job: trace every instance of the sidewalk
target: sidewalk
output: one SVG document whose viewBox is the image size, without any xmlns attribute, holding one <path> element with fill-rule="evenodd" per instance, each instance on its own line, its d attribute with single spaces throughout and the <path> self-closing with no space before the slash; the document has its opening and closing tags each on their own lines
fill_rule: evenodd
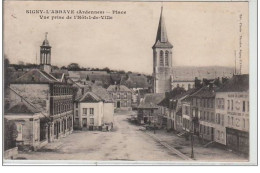
<svg viewBox="0 0 260 173">
<path fill-rule="evenodd" d="M 249 159 L 239 155 L 226 150 L 214 147 L 215 148 L 211 147 L 206 148 L 201 144 L 199 143 L 197 138 L 194 138 L 194 146 L 193 148 L 195 160 L 200 161 L 210 162 L 211 161 L 217 161 L 221 162 L 222 161 L 226 161 L 224 162 L 230 161 L 235 162 L 233 161 L 241 162 L 245 162 Z M 156 130 L 156 131 L 155 135 L 153 131 L 145 131 L 152 134 L 161 141 L 165 142 L 166 143 L 170 146 L 179 151 L 188 157 L 192 156 L 191 155 L 191 144 L 190 140 L 187 140 L 183 137 L 179 137 L 175 134 L 172 132 L 166 132 L 166 130 Z"/>
</svg>

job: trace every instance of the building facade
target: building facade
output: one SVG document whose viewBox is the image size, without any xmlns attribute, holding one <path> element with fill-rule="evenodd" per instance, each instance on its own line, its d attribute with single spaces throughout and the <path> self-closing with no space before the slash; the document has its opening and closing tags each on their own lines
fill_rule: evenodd
<svg viewBox="0 0 260 173">
<path fill-rule="evenodd" d="M 23 98 L 18 95 L 16 96 L 20 98 L 20 102 L 18 102 L 14 104 L 6 110 L 5 111 L 5 123 L 13 122 L 15 124 L 16 128 L 17 129 L 11 129 L 17 131 L 17 136 L 15 140 L 16 145 L 19 149 L 20 150 L 36 150 L 47 143 L 47 141 L 42 141 L 40 127 L 40 122 L 45 119 L 44 115 L 40 114 L 42 113 L 36 109 Z M 12 130 L 10 129 L 4 129 L 7 130 Z M 4 139 L 7 140 L 9 139 Z"/>
<path fill-rule="evenodd" d="M 114 103 L 114 107 L 115 109 L 126 110 L 132 110 L 132 90 L 123 85 L 110 85 L 107 89 L 108 93 L 110 94 L 113 99 Z"/>
<path fill-rule="evenodd" d="M 221 133 L 220 138 L 224 135 L 224 141 L 219 140 L 219 136 L 217 136 L 216 141 L 220 142 L 226 145 L 228 148 L 241 153 L 248 154 L 249 152 L 249 75 L 235 75 L 216 92 L 216 115 L 224 117 L 224 126 L 222 126 L 217 129 L 218 133 L 217 134 Z"/>
<path fill-rule="evenodd" d="M 164 99 L 165 95 L 166 94 L 160 93 L 149 93 L 151 94 L 146 94 L 142 100 L 141 101 L 137 109 L 138 111 L 137 118 L 139 123 L 142 124 L 154 124 L 158 125 L 158 118 L 160 117 L 161 113 L 161 107 L 157 105 Z"/>
<path fill-rule="evenodd" d="M 75 101 L 74 106 L 74 126 L 79 129 L 86 130 L 102 130 L 102 127 L 107 126 L 107 130 L 111 129 L 113 126 L 114 105 L 114 104 L 112 100 L 107 100 L 99 96 L 93 92 L 88 92 L 84 94 L 80 98 Z"/>
<path fill-rule="evenodd" d="M 191 96 L 192 100 L 191 101 L 191 110 L 192 116 L 197 118 L 199 120 L 194 123 L 194 130 L 197 135 L 203 140 L 208 141 L 214 141 L 215 137 L 215 128 L 216 124 L 218 124 L 222 125 L 223 123 L 223 117 L 219 116 L 215 116 L 215 92 L 217 88 L 214 84 L 210 84 L 203 87 L 197 92 L 192 95 Z"/>
<path fill-rule="evenodd" d="M 73 110 L 74 90 L 71 84 L 67 83 L 64 79 L 64 75 L 58 75 L 63 77 L 60 80 L 53 76 L 56 74 L 51 73 L 51 48 L 47 39 L 47 34 L 46 37 L 41 47 L 40 46 L 41 58 L 40 63 L 41 69 L 32 69 L 21 76 L 11 83 L 10 84 L 10 88 L 13 92 L 10 93 L 9 98 L 9 108 L 20 101 L 20 97 L 17 97 L 17 95 L 21 96 L 29 102 L 34 106 L 36 110 L 40 111 L 45 118 L 40 120 L 40 140 L 42 141 L 47 140 L 45 141 L 51 142 L 62 137 L 67 135 L 71 133 L 73 129 Z"/>
</svg>

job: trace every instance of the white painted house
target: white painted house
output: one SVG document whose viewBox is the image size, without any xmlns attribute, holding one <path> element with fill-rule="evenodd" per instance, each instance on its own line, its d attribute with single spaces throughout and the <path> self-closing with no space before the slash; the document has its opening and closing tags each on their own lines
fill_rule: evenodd
<svg viewBox="0 0 260 173">
<path fill-rule="evenodd" d="M 104 93 L 104 92 L 103 88 L 99 87 L 94 87 L 90 90 L 92 91 L 87 92 L 77 99 L 76 100 L 74 104 L 74 127 L 78 129 L 87 130 L 102 130 L 102 128 L 109 128 L 106 130 L 109 130 L 113 126 L 114 104 L 108 93 Z"/>
</svg>

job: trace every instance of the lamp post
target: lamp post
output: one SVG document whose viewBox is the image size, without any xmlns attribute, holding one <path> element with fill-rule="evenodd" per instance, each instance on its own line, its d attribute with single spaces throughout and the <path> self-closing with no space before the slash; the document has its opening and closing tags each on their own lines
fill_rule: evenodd
<svg viewBox="0 0 260 173">
<path fill-rule="evenodd" d="M 193 160 L 194 156 L 193 145 L 194 141 L 193 132 L 191 132 L 191 157 Z"/>
<path fill-rule="evenodd" d="M 194 156 L 194 152 L 193 148 L 194 142 L 194 125 L 195 117 L 193 117 L 192 120 L 191 129 L 190 133 L 191 143 L 191 157 L 193 160 Z"/>
<path fill-rule="evenodd" d="M 155 130 L 156 125 L 155 124 L 155 120 L 154 122 L 154 135 L 156 132 L 156 128 Z"/>
</svg>

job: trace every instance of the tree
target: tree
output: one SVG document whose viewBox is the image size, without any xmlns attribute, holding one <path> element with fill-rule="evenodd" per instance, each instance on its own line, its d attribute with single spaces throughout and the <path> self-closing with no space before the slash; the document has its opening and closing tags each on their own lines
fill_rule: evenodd
<svg viewBox="0 0 260 173">
<path fill-rule="evenodd" d="M 102 71 L 107 71 L 105 72 L 110 73 L 111 70 L 107 67 L 106 66 L 103 70 L 102 68 Z"/>
<path fill-rule="evenodd" d="M 10 63 L 8 58 L 5 54 L 4 57 L 4 88 L 6 89 L 9 84 L 10 80 L 9 82 L 10 76 L 10 72 L 9 74 L 8 68 Z"/>
<path fill-rule="evenodd" d="M 64 66 L 63 66 L 60 68 L 63 70 L 68 68 Z"/>
<path fill-rule="evenodd" d="M 18 135 L 17 127 L 14 121 L 8 121 L 5 117 L 4 122 L 4 150 L 9 150 L 7 149 L 14 148 L 16 145 L 16 139 Z"/>
<path fill-rule="evenodd" d="M 76 63 L 73 63 L 69 64 L 67 68 L 69 69 L 67 70 L 73 71 L 77 71 L 81 70 L 79 65 Z"/>
<path fill-rule="evenodd" d="M 57 66 L 52 66 L 52 69 L 57 70 L 60 68 Z"/>
</svg>

